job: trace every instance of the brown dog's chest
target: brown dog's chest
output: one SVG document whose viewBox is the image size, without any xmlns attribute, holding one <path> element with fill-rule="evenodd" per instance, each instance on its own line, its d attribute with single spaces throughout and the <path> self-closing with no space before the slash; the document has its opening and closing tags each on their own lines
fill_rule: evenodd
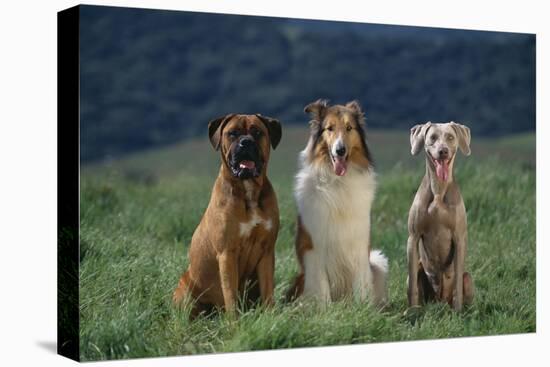
<svg viewBox="0 0 550 367">
<path fill-rule="evenodd" d="M 264 211 L 254 207 L 245 211 L 245 215 L 238 217 L 234 224 L 237 228 L 237 237 L 235 243 L 236 251 L 238 255 L 239 263 L 239 274 L 244 275 L 249 274 L 256 268 L 257 264 L 266 251 L 270 250 L 267 245 L 272 242 L 268 240 L 273 237 L 274 232 L 276 229 L 276 219 Z"/>
</svg>

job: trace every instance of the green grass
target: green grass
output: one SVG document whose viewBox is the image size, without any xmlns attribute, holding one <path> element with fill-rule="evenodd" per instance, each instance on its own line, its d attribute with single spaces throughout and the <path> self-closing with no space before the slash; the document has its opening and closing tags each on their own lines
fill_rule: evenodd
<svg viewBox="0 0 550 367">
<path fill-rule="evenodd" d="M 186 254 L 191 236 L 205 209 L 219 165 L 218 153 L 213 151 L 205 138 L 139 154 L 104 164 L 83 166 L 81 174 L 80 328 L 82 360 L 111 359 L 313 346 L 533 332 L 536 324 L 535 299 L 535 139 L 533 134 L 492 140 L 473 139 L 471 158 L 459 157 L 455 166 L 455 176 L 460 185 L 468 212 L 469 238 L 467 269 L 473 275 L 477 291 L 474 304 L 461 313 L 455 313 L 445 304 L 429 304 L 415 316 L 406 316 L 406 226 L 408 209 L 423 174 L 423 158 L 410 156 L 407 132 L 370 132 L 369 141 L 376 160 L 379 186 L 372 213 L 372 245 L 383 250 L 390 262 L 390 306 L 381 313 L 365 303 L 337 302 L 322 310 L 301 306 L 283 304 L 280 300 L 297 270 L 294 248 L 295 207 L 292 196 L 292 177 L 296 170 L 297 152 L 305 145 L 306 133 L 304 129 L 286 128 L 280 148 L 273 152 L 269 172 L 279 200 L 281 226 L 276 247 L 276 307 L 269 309 L 255 309 L 242 314 L 235 320 L 220 315 L 189 322 L 185 310 L 173 309 L 170 296 L 187 264 Z"/>
</svg>

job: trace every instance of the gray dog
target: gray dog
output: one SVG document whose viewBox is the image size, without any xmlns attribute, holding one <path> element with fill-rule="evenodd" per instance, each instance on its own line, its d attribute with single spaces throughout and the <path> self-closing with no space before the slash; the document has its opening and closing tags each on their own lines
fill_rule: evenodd
<svg viewBox="0 0 550 367">
<path fill-rule="evenodd" d="M 413 307 L 431 300 L 448 302 L 457 312 L 462 309 L 463 304 L 471 304 L 474 292 L 472 278 L 464 269 L 467 244 L 467 221 L 464 203 L 458 186 L 453 180 L 453 167 L 458 147 L 466 157 L 470 154 L 470 128 L 453 122 L 440 124 L 428 122 L 414 127 L 410 131 L 411 153 L 416 156 L 424 147 L 426 158 L 426 173 L 417 192 L 409 212 L 408 225 L 409 236 L 407 246 L 408 268 L 408 296 L 409 306 Z"/>
</svg>

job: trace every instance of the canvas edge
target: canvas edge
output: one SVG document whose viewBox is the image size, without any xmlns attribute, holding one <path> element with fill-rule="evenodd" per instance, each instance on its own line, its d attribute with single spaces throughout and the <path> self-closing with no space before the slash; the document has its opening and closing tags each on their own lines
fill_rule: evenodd
<svg viewBox="0 0 550 367">
<path fill-rule="evenodd" d="M 79 328 L 79 145 L 79 42 L 80 6 L 75 6 L 57 13 L 57 81 L 58 85 L 57 104 L 57 165 L 57 240 L 58 244 L 57 251 L 57 353 L 73 360 L 80 361 Z"/>
</svg>

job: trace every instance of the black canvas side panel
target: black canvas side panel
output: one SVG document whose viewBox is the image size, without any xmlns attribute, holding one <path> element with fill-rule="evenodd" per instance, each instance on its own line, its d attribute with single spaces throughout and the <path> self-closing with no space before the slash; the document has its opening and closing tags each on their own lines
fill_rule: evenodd
<svg viewBox="0 0 550 367">
<path fill-rule="evenodd" d="M 58 315 L 58 331 L 57 350 L 59 354 L 75 360 L 79 360 L 79 284 L 78 277 L 79 255 L 79 12 L 79 7 L 74 7 L 58 13 L 58 33 L 57 37 L 58 45 L 58 103 L 57 107 L 58 117 L 58 225 L 58 285 L 57 289 Z"/>
</svg>

